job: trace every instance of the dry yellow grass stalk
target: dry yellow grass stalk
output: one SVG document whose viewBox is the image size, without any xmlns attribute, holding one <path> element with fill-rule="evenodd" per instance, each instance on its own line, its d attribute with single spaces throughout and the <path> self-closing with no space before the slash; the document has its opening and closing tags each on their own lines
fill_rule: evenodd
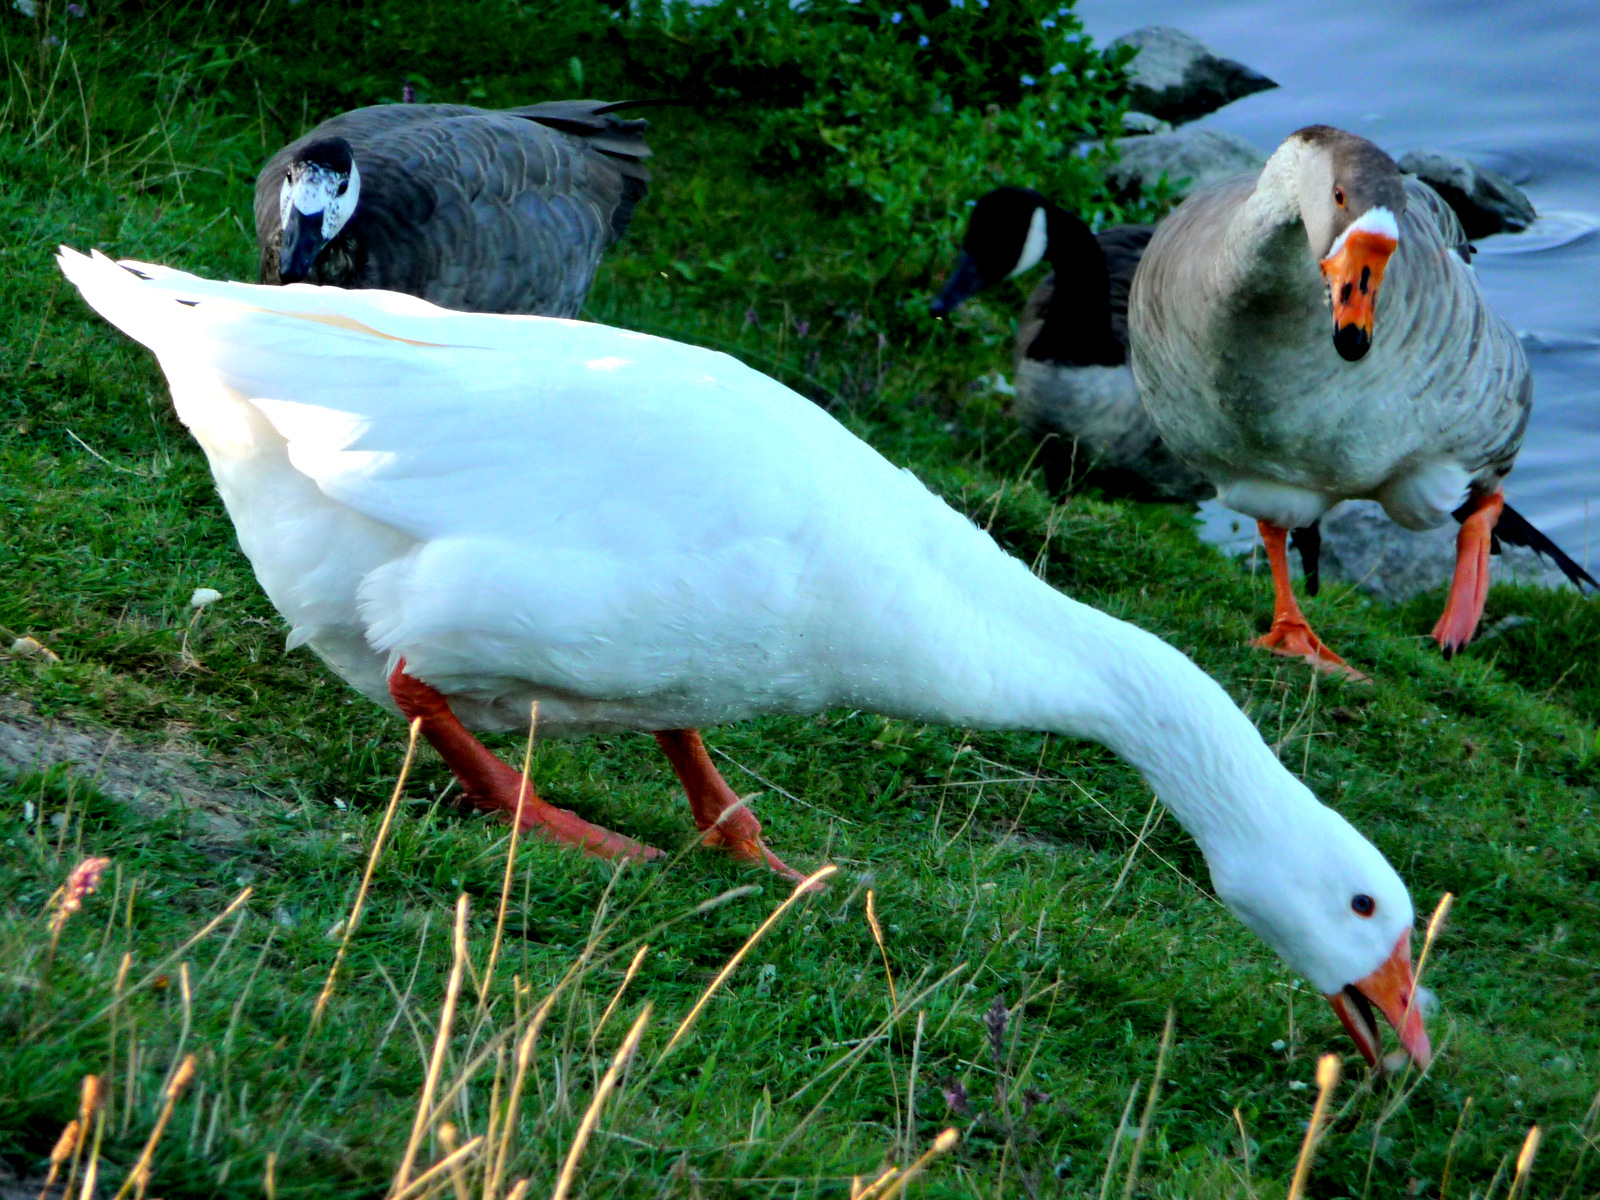
<svg viewBox="0 0 1600 1200">
<path fill-rule="evenodd" d="M 433 1100 L 449 1042 L 467 954 L 466 921 L 470 899 L 463 893 L 457 900 L 454 933 L 454 949 L 453 962 L 435 1041 L 411 1134 L 391 1192 L 393 1200 L 411 1192 L 411 1172 L 433 1108 Z"/>
<path fill-rule="evenodd" d="M 1439 1196 L 1440 1200 L 1445 1200 L 1447 1193 L 1454 1153 L 1464 1123 L 1473 1103 L 1473 1097 L 1469 1095 L 1464 1103 L 1447 1149 L 1446 1159 L 1441 1177 Z"/>
<path fill-rule="evenodd" d="M 446 1158 L 454 1156 L 460 1148 L 457 1133 L 457 1127 L 451 1122 L 442 1122 L 438 1128 L 439 1141 L 446 1151 Z M 449 1171 L 452 1187 L 457 1200 L 468 1200 L 468 1191 L 459 1159 L 455 1159 Z"/>
<path fill-rule="evenodd" d="M 546 996 L 534 1014 L 518 1046 L 516 1060 L 516 1067 L 507 1101 L 507 1109 L 502 1128 L 500 1145 L 496 1153 L 489 1181 L 489 1191 L 491 1195 L 498 1191 L 510 1154 L 517 1123 L 518 1107 L 537 1038 L 561 991 L 559 987 Z"/>
<path fill-rule="evenodd" d="M 317 999 L 301 1051 L 301 1059 L 332 995 L 338 973 L 347 953 L 348 946 L 361 917 L 372 877 L 387 839 L 414 757 L 422 719 L 417 717 L 411 722 L 406 753 L 391 797 L 369 856 L 350 915 L 343 923 L 343 932 L 339 947 L 322 990 Z"/>
<path fill-rule="evenodd" d="M 837 866 L 826 865 L 796 885 L 792 893 L 745 942 L 718 973 L 677 1029 L 657 1061 L 665 1059 L 682 1039 L 721 984 L 729 977 L 756 942 L 800 899 L 810 893 L 817 883 L 837 872 Z"/>
<path fill-rule="evenodd" d="M 1446 891 L 1441 898 L 1429 922 L 1425 936 L 1424 945 L 1418 960 L 1417 966 L 1413 979 L 1413 995 L 1416 996 L 1416 990 L 1420 985 L 1423 969 L 1427 961 L 1432 946 L 1453 903 L 1453 894 Z"/>
<path fill-rule="evenodd" d="M 1526 1192 L 1526 1186 L 1542 1136 L 1541 1129 L 1537 1124 L 1529 1129 L 1516 1161 L 1516 1169 L 1512 1185 L 1507 1194 L 1507 1200 L 1512 1200 Z"/>
<path fill-rule="evenodd" d="M 910 1182 L 924 1172 L 934 1159 L 947 1153 L 959 1143 L 960 1135 L 953 1126 L 940 1133 L 931 1147 L 905 1170 L 896 1174 L 892 1168 L 866 1189 L 859 1194 L 858 1200 L 890 1200 L 903 1194 Z"/>
<path fill-rule="evenodd" d="M 484 1138 L 480 1135 L 473 1138 L 452 1153 L 441 1159 L 404 1186 L 392 1192 L 390 1200 L 407 1200 L 410 1196 L 426 1193 L 443 1174 L 452 1170 L 475 1152 L 484 1143 Z"/>
<path fill-rule="evenodd" d="M 589 1050 L 592 1055 L 595 1046 L 608 1021 L 620 1003 L 622 998 L 638 971 L 649 949 L 648 944 L 640 946 L 630 963 L 620 984 L 598 1021 L 589 1041 Z"/>
<path fill-rule="evenodd" d="M 1134 1190 L 1144 1146 L 1147 1140 L 1151 1121 L 1158 1098 L 1166 1058 L 1170 1048 L 1174 1027 L 1174 1009 L 1169 1005 L 1151 1086 L 1143 1112 L 1132 1152 L 1130 1164 L 1122 1195 L 1124 1200 L 1129 1200 Z"/>
<path fill-rule="evenodd" d="M 133 987 L 114 995 L 113 1000 L 92 1016 L 89 1021 L 96 1020 L 117 1008 L 121 1003 L 157 981 L 171 964 L 177 961 L 191 948 L 213 932 L 230 916 L 248 901 L 254 890 L 252 886 L 246 886 L 222 912 L 165 957 L 137 984 Z M 129 907 L 130 915 L 133 899 L 133 890 L 130 888 Z"/>
<path fill-rule="evenodd" d="M 39 1200 L 44 1200 L 54 1185 L 62 1164 L 72 1157 L 76 1147 L 81 1143 L 81 1124 L 75 1117 L 66 1124 L 50 1154 L 50 1167 L 45 1184 L 39 1195 Z"/>
<path fill-rule="evenodd" d="M 1292 1180 L 1287 1200 L 1298 1200 L 1303 1195 L 1313 1156 L 1321 1135 L 1324 1116 L 1331 1096 L 1339 1081 L 1342 1071 L 1341 1063 L 1337 1056 L 1328 1053 L 1319 1059 L 1317 1070 L 1318 1095 Z"/>
<path fill-rule="evenodd" d="M 502 888 L 491 952 L 479 992 L 478 1010 L 481 1015 L 486 1003 L 499 956 L 512 885 L 514 868 L 521 827 L 520 818 L 530 786 L 531 760 L 537 723 L 538 703 L 535 699 L 530 706 L 530 725 L 519 787 L 517 806 L 513 813 Z"/>
<path fill-rule="evenodd" d="M 620 1073 L 635 1052 L 651 1013 L 651 1006 L 648 1002 L 632 1026 L 612 1061 L 580 1123 L 552 1194 L 552 1200 L 565 1200 L 582 1153 L 598 1121 L 601 1110 L 615 1087 Z"/>
<path fill-rule="evenodd" d="M 71 1162 L 67 1180 L 62 1189 L 62 1196 L 70 1195 L 81 1163 L 82 1151 L 88 1135 L 90 1122 L 98 1112 L 103 1116 L 103 1110 L 109 1091 L 105 1077 L 90 1074 L 84 1076 L 80 1089 L 80 1099 L 77 1120 L 78 1131 L 76 1141 L 72 1149 Z"/>
<path fill-rule="evenodd" d="M 1129 1116 L 1143 1080 L 1137 1078 L 1131 1089 L 1113 1136 L 1098 1200 L 1105 1200 L 1109 1193 L 1110 1183 Z"/>
<path fill-rule="evenodd" d="M 865 910 L 868 923 L 883 960 L 891 999 L 891 1006 L 894 1011 L 899 1009 L 891 966 L 888 959 L 884 936 L 876 913 L 874 889 L 867 889 Z"/>
<path fill-rule="evenodd" d="M 132 1189 L 139 1200 L 143 1200 L 149 1179 L 150 1165 L 157 1147 L 179 1099 L 196 1074 L 196 1058 L 192 1054 L 183 1059 L 164 1090 L 164 1105 L 155 1125 L 138 1159 L 113 1200 L 122 1200 Z M 93 1194 L 86 1190 L 85 1195 Z"/>
</svg>

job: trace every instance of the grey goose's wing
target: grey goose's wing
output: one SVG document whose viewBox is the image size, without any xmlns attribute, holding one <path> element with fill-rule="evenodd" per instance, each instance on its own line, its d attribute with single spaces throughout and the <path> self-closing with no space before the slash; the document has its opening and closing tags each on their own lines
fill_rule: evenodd
<svg viewBox="0 0 1600 1200">
<path fill-rule="evenodd" d="M 1129 294 L 1134 274 L 1154 231 L 1154 226 L 1140 225 L 1126 225 L 1107 228 L 1095 236 L 1106 258 L 1110 286 L 1109 299 L 1113 334 L 1124 347 L 1128 347 L 1128 308 Z"/>
<path fill-rule="evenodd" d="M 642 122 L 615 117 L 612 104 L 596 101 L 562 101 L 499 112 L 453 106 L 383 106 L 342 115 L 318 127 L 308 137 L 342 136 L 351 144 L 361 173 L 361 198 L 350 226 L 362 249 L 361 286 L 409 292 L 445 307 L 467 311 L 577 315 L 603 251 L 620 236 L 649 182 Z M 265 205 L 275 226 L 278 182 L 293 145 L 269 163 L 257 188 L 258 231 Z"/>
<path fill-rule="evenodd" d="M 1464 262 L 1470 264 L 1476 249 L 1470 242 L 1456 213 L 1436 190 L 1417 176 L 1403 176 L 1410 211 L 1417 214 L 1438 232 L 1447 247 Z"/>
</svg>

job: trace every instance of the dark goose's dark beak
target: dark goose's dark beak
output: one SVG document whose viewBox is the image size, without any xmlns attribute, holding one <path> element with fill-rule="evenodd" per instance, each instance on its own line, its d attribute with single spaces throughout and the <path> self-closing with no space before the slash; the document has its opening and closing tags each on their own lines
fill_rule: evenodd
<svg viewBox="0 0 1600 1200">
<path fill-rule="evenodd" d="M 307 216 L 291 205 L 282 233 L 279 255 L 279 273 L 281 282 L 286 283 L 304 281 L 325 243 L 321 233 L 322 217 L 320 213 Z"/>
<path fill-rule="evenodd" d="M 930 314 L 936 317 L 945 316 L 985 286 L 987 282 L 970 255 L 963 252 L 952 275 L 939 295 L 930 306 Z"/>
</svg>

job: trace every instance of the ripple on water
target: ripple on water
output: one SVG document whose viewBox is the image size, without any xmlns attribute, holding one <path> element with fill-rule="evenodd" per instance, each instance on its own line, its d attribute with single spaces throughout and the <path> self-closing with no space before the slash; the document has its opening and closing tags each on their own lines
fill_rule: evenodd
<svg viewBox="0 0 1600 1200">
<path fill-rule="evenodd" d="M 1495 235 L 1474 242 L 1481 255 L 1488 257 L 1535 254 L 1600 243 L 1600 216 L 1585 212 L 1561 210 L 1542 212 L 1529 228 L 1519 233 Z"/>
</svg>

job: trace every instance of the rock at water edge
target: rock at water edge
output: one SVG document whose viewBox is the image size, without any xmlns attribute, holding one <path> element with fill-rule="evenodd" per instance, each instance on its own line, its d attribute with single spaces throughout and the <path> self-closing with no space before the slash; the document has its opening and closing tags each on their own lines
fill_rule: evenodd
<svg viewBox="0 0 1600 1200">
<path fill-rule="evenodd" d="M 1278 86 L 1276 82 L 1240 63 L 1220 56 L 1194 36 L 1173 27 L 1155 25 L 1144 27 L 1114 40 L 1110 46 L 1134 46 L 1139 52 L 1128 66 L 1132 108 L 1177 125 L 1201 117 L 1235 100 Z"/>
</svg>

